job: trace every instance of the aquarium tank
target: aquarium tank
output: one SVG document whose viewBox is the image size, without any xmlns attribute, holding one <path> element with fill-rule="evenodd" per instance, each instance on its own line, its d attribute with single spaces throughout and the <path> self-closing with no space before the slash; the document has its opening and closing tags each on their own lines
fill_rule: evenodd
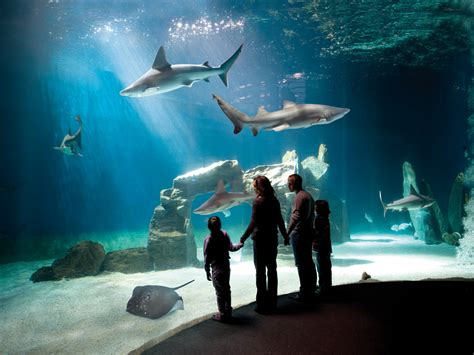
<svg viewBox="0 0 474 355">
<path fill-rule="evenodd" d="M 251 184 L 257 175 L 268 176 L 280 202 L 284 221 L 288 222 L 294 197 L 287 187 L 288 176 L 297 172 L 314 199 L 326 199 L 331 207 L 334 284 L 357 282 L 363 270 L 375 274 L 379 280 L 396 280 L 474 276 L 474 159 L 473 3 L 469 0 L 371 0 L 367 1 L 293 0 L 282 1 L 171 0 L 6 0 L 0 6 L 2 56 L 0 182 L 0 306 L 4 315 L 0 352 L 60 352 L 64 344 L 76 351 L 86 335 L 85 352 L 103 349 L 112 352 L 128 352 L 206 314 L 215 307 L 212 285 L 207 282 L 203 267 L 203 247 L 209 217 L 217 215 L 236 244 L 249 224 L 255 194 Z M 136 285 L 181 286 L 192 279 L 196 281 L 176 291 L 182 296 L 186 308 L 159 317 L 160 326 L 150 326 L 150 320 L 127 313 L 125 307 Z M 232 257 L 232 292 L 235 307 L 254 301 L 254 275 L 251 241 Z M 278 263 L 280 294 L 296 290 L 298 281 L 291 248 L 284 246 L 280 235 Z M 107 330 L 102 329 L 108 323 L 123 325 Z M 14 332 L 25 334 L 20 340 L 13 336 Z"/>
</svg>

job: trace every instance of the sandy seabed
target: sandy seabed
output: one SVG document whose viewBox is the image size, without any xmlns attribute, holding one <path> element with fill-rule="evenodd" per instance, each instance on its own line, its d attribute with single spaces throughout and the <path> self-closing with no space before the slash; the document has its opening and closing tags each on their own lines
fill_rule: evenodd
<svg viewBox="0 0 474 355">
<path fill-rule="evenodd" d="M 147 343 L 152 346 L 181 330 L 207 318 L 217 310 L 213 286 L 206 279 L 204 269 L 190 268 L 135 274 L 105 273 L 92 277 L 52 282 L 31 283 L 29 276 L 40 267 L 52 264 L 52 260 L 13 264 L 0 265 L 0 353 L 17 354 L 29 353 L 34 354 L 125 354 Z M 351 242 L 334 247 L 333 268 L 333 281 L 335 285 L 358 282 L 364 271 L 381 281 L 436 279 L 457 277 L 474 278 L 474 263 L 462 263 L 456 257 L 456 248 L 445 244 L 427 245 L 408 235 L 354 235 Z M 132 294 L 134 287 L 144 285 L 157 285 L 175 287 L 194 279 L 193 283 L 176 291 L 182 296 L 185 309 L 172 312 L 156 320 L 131 315 L 125 311 L 126 305 Z M 240 252 L 232 253 L 231 280 L 233 308 L 255 301 L 255 273 L 252 261 L 240 261 Z M 296 291 L 299 285 L 297 273 L 292 258 L 285 257 L 278 260 L 279 294 L 286 294 Z"/>
</svg>

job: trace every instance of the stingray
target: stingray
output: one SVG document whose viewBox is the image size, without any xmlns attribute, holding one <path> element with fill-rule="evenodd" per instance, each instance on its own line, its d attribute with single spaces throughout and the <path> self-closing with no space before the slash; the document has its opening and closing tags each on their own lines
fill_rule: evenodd
<svg viewBox="0 0 474 355">
<path fill-rule="evenodd" d="M 174 291 L 185 286 L 194 281 L 192 280 L 178 287 L 172 288 L 161 286 L 152 285 L 140 286 L 135 287 L 133 291 L 132 296 L 128 302 L 126 311 L 132 314 L 153 319 L 159 318 L 170 312 L 178 309 L 182 310 L 184 309 L 182 297 Z"/>
</svg>

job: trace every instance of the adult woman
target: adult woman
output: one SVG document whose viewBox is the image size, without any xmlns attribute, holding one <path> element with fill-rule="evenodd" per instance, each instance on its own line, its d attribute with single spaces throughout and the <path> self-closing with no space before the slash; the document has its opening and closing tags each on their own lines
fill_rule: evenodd
<svg viewBox="0 0 474 355">
<path fill-rule="evenodd" d="M 277 256 L 278 234 L 277 227 L 284 238 L 285 245 L 289 245 L 289 240 L 287 235 L 280 208 L 280 204 L 275 195 L 275 192 L 268 178 L 264 176 L 257 176 L 253 182 L 256 197 L 253 203 L 251 220 L 245 232 L 239 241 L 243 244 L 252 233 L 254 259 L 254 263 L 256 270 L 256 284 L 257 290 L 255 311 L 262 314 L 267 314 L 275 311 L 277 304 L 277 291 L 278 283 L 276 258 Z M 268 284 L 267 281 L 267 272 L 268 274 Z"/>
</svg>

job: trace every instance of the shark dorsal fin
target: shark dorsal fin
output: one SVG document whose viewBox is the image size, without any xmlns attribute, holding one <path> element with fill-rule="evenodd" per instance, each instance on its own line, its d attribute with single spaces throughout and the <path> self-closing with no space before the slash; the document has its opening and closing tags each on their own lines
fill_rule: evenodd
<svg viewBox="0 0 474 355">
<path fill-rule="evenodd" d="M 216 191 L 215 193 L 217 194 L 224 193 L 226 192 L 224 182 L 221 178 L 221 180 L 219 180 L 217 184 Z"/>
<path fill-rule="evenodd" d="M 267 114 L 269 112 L 265 110 L 264 106 L 260 106 L 258 109 L 256 116 L 263 115 L 263 114 Z"/>
<path fill-rule="evenodd" d="M 419 194 L 415 189 L 413 186 L 413 185 L 410 184 L 410 195 L 414 195 L 418 196 Z"/>
<path fill-rule="evenodd" d="M 208 67 L 210 67 L 209 63 L 208 62 L 208 61 L 205 62 L 201 65 Z"/>
<path fill-rule="evenodd" d="M 159 49 L 152 66 L 153 69 L 162 71 L 165 70 L 169 69 L 171 65 L 167 62 L 164 49 L 162 45 Z"/>
<path fill-rule="evenodd" d="M 291 101 L 285 100 L 284 99 L 283 105 L 283 109 L 289 108 L 297 105 L 296 104 L 296 103 Z"/>
</svg>

